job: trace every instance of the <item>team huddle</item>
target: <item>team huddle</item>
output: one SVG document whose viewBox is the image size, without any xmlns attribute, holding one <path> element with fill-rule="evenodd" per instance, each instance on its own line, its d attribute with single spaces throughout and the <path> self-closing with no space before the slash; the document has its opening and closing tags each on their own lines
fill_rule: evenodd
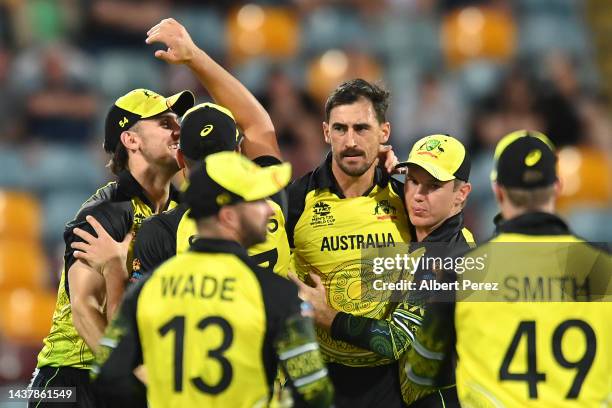
<svg viewBox="0 0 612 408">
<path fill-rule="evenodd" d="M 447 134 L 425 136 L 413 145 L 407 160 L 399 162 L 388 145 L 392 128 L 386 117 L 389 92 L 359 78 L 340 84 L 327 98 L 322 134 L 331 151 L 316 169 L 291 182 L 291 164 L 283 163 L 271 118 L 249 90 L 193 43 L 184 26 L 167 18 L 147 32 L 147 43 L 161 43 L 166 47 L 154 55 L 169 63 L 186 65 L 215 101 L 197 104 L 190 90 L 166 97 L 145 89 L 135 89 L 117 99 L 106 116 L 104 149 L 111 157 L 109 166 L 117 179 L 96 191 L 66 226 L 64 262 L 52 326 L 40 354 L 31 387 L 75 387 L 78 407 L 299 407 L 423 407 L 612 406 L 612 328 L 606 318 L 612 314 L 611 258 L 609 252 L 573 235 L 565 222 L 554 213 L 559 191 L 555 147 L 543 133 L 521 129 L 503 137 L 496 147 L 491 182 L 499 209 L 494 237 L 478 244 L 464 223 L 463 211 L 471 191 L 469 153 L 460 141 Z M 393 275 L 392 283 L 405 278 L 424 290 L 376 291 L 368 286 L 374 258 L 387 254 L 420 257 L 419 267 Z M 428 261 L 438 259 L 486 259 L 460 271 Z M 186 180 L 180 191 L 170 182 L 182 170 Z M 30 407 L 44 407 L 47 402 L 29 401 Z"/>
</svg>

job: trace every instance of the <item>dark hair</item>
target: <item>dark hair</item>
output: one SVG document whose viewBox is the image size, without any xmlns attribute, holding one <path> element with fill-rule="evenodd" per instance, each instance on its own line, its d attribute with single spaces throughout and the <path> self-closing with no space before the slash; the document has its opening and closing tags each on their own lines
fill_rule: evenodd
<svg viewBox="0 0 612 408">
<path fill-rule="evenodd" d="M 128 155 L 127 150 L 123 143 L 120 141 L 117 145 L 114 152 L 112 157 L 107 164 L 106 167 L 110 169 L 113 174 L 118 175 L 122 171 L 128 168 Z"/>
<path fill-rule="evenodd" d="M 376 113 L 377 119 L 380 124 L 386 122 L 386 113 L 389 103 L 389 99 L 390 93 L 382 87 L 368 82 L 360 78 L 347 81 L 338 86 L 329 96 L 325 105 L 326 122 L 329 120 L 331 110 L 336 107 L 341 105 L 352 104 L 362 97 L 370 100 Z"/>
</svg>

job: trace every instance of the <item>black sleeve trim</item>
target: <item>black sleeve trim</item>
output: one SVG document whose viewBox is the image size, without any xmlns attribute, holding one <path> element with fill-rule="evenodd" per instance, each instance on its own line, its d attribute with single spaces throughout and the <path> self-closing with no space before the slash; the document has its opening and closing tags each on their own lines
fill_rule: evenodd
<svg viewBox="0 0 612 408">
<path fill-rule="evenodd" d="M 283 329 L 286 321 L 289 316 L 295 315 L 300 313 L 300 302 L 297 292 L 297 287 L 291 282 L 277 275 L 268 272 L 253 263 L 249 257 L 242 259 L 253 271 L 260 285 L 262 293 L 262 299 L 264 304 L 267 324 L 262 353 L 262 357 L 266 374 L 267 382 L 271 387 L 277 374 L 278 358 L 275 347 L 275 342 Z"/>
<path fill-rule="evenodd" d="M 267 167 L 282 164 L 282 161 L 275 157 L 274 156 L 264 155 L 265 156 L 260 156 L 252 160 L 253 162 L 262 167 Z"/>
<path fill-rule="evenodd" d="M 86 220 L 86 215 L 91 215 L 98 221 L 111 237 L 117 241 L 122 241 L 130 230 L 133 223 L 133 209 L 130 201 L 114 202 L 104 201 L 99 202 L 94 205 L 84 205 L 77 214 L 74 220 L 68 223 L 64 231 L 65 252 L 64 257 L 65 289 L 68 296 L 70 296 L 68 278 L 68 272 L 70 268 L 76 261 L 74 254 L 74 249 L 70 246 L 74 242 L 83 242 L 83 239 L 74 234 L 73 230 L 77 227 L 84 230 L 94 236 L 97 236 L 92 226 Z"/>
<path fill-rule="evenodd" d="M 314 188 L 311 182 L 312 173 L 310 173 L 295 181 L 287 188 L 289 209 L 285 227 L 290 247 L 290 248 L 294 248 L 294 233 L 295 227 L 305 208 L 305 202 L 307 193 Z"/>
<path fill-rule="evenodd" d="M 134 271 L 142 275 L 152 273 L 158 266 L 176 254 L 177 249 L 176 244 L 176 236 L 179 222 L 187 209 L 181 206 L 176 208 L 169 212 L 150 217 L 143 222 L 136 238 L 134 249 L 134 263 L 133 267 Z"/>
<path fill-rule="evenodd" d="M 101 352 L 97 357 L 97 364 L 101 364 L 97 369 L 98 373 L 94 383 L 99 390 L 117 397 L 128 398 L 132 401 L 143 402 L 146 398 L 146 387 L 133 375 L 133 370 L 139 365 L 143 363 L 142 351 L 137 322 L 137 310 L 140 292 L 148 279 L 143 279 L 128 289 L 118 314 L 106 330 L 100 346 L 101 350 L 111 347 L 109 357 L 104 361 Z M 114 347 L 106 345 L 116 342 Z"/>
</svg>

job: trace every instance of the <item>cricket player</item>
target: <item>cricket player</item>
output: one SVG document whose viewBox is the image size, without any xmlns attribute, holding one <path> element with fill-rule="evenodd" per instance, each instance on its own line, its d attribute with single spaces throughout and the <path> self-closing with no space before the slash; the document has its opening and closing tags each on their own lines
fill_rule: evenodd
<svg viewBox="0 0 612 408">
<path fill-rule="evenodd" d="M 449 135 L 437 134 L 424 137 L 414 144 L 407 160 L 395 166 L 407 171 L 404 186 L 404 200 L 416 240 L 408 246 L 411 253 L 416 253 L 423 248 L 425 257 L 450 256 L 454 251 L 467 250 L 474 242 L 474 238 L 464 224 L 463 209 L 471 189 L 469 181 L 470 165 L 469 155 L 461 142 Z M 419 401 L 419 407 L 457 406 L 455 389 L 442 390 L 420 389 L 406 379 L 412 374 L 406 370 L 404 355 L 411 345 L 422 318 L 424 301 L 415 294 L 401 294 L 405 298 L 387 319 L 376 319 L 333 310 L 328 304 L 325 289 L 321 284 L 311 287 L 299 282 L 300 290 L 304 299 L 312 303 L 315 311 L 315 321 L 330 332 L 332 338 L 342 340 L 394 360 L 399 360 L 399 374 L 404 402 L 409 404 L 426 395 L 433 394 Z M 413 273 L 415 284 L 427 279 L 436 280 L 432 271 L 420 269 Z M 414 291 L 425 297 L 428 291 Z M 447 372 L 452 375 L 450 367 Z"/>
<path fill-rule="evenodd" d="M 560 189 L 554 145 L 540 132 L 521 130 L 505 136 L 498 144 L 495 151 L 495 167 L 491 176 L 493 189 L 501 214 L 495 237 L 463 255 L 463 260 L 472 259 L 475 263 L 464 271 L 450 270 L 447 283 L 454 286 L 454 302 L 432 300 L 427 307 L 423 323 L 407 356 L 413 374 L 410 380 L 423 386 L 443 386 L 445 380 L 437 375 L 447 362 L 457 355 L 456 380 L 459 399 L 462 406 L 496 407 L 503 406 L 542 407 L 606 406 L 610 402 L 612 378 L 612 362 L 610 358 L 612 335 L 608 317 L 612 311 L 611 281 L 612 261 L 610 253 L 588 243 L 573 234 L 567 225 L 555 212 L 555 203 Z"/>
<path fill-rule="evenodd" d="M 290 180 L 291 166 L 287 164 L 262 168 L 235 152 L 222 152 L 208 156 L 192 173 L 185 194 L 185 201 L 189 206 L 189 216 L 196 220 L 198 236 L 192 242 L 189 250 L 172 258 L 128 292 L 118 317 L 108 329 L 99 355 L 96 384 L 109 393 L 130 393 L 129 382 L 134 367 L 144 363 L 148 373 L 147 397 L 150 407 L 245 407 L 266 406 L 270 399 L 278 364 L 283 364 L 296 402 L 315 407 L 329 407 L 333 399 L 333 390 L 320 354 L 311 320 L 303 315 L 295 286 L 290 282 L 257 266 L 244 249 L 266 240 L 268 219 L 274 212 L 265 199 L 280 191 Z"/>
<path fill-rule="evenodd" d="M 96 191 L 81 207 L 74 219 L 67 224 L 64 233 L 66 247 L 56 306 L 50 333 L 43 341 L 44 345 L 38 356 L 37 368 L 31 386 L 44 388 L 66 386 L 77 387 L 77 402 L 80 407 L 98 407 L 98 399 L 89 385 L 89 370 L 94 359 L 93 351 L 97 346 L 105 328 L 120 303 L 125 283 L 132 273 L 132 247 L 142 221 L 153 214 L 172 208 L 178 203 L 178 193 L 169 182 L 179 169 L 176 160 L 180 130 L 177 118 L 194 105 L 194 98 L 192 92 L 184 91 L 168 98 L 146 89 L 135 89 L 117 99 L 111 107 L 106 118 L 104 150 L 112 156 L 110 166 L 117 179 Z M 88 252 L 91 244 L 99 241 L 106 245 L 95 245 L 99 253 Z M 31 406 L 42 407 L 50 403 L 32 402 Z"/>
<path fill-rule="evenodd" d="M 330 95 L 325 106 L 326 116 L 323 128 L 325 141 L 331 146 L 331 152 L 321 165 L 289 186 L 289 214 L 286 227 L 297 276 L 293 276 L 294 281 L 312 279 L 311 283 L 323 286 L 328 294 L 331 310 L 379 319 L 389 316 L 395 306 L 390 302 L 362 302 L 359 287 L 360 275 L 370 269 L 370 262 L 362 257 L 362 251 L 382 247 L 391 248 L 411 241 L 412 235 L 404 205 L 402 184 L 377 165 L 380 146 L 388 141 L 392 127 L 386 119 L 389 93 L 379 87 L 360 78 L 342 83 Z M 335 404 L 339 407 L 402 407 L 397 361 L 333 337 L 327 329 L 317 326 L 317 334 L 336 392 Z"/>
</svg>

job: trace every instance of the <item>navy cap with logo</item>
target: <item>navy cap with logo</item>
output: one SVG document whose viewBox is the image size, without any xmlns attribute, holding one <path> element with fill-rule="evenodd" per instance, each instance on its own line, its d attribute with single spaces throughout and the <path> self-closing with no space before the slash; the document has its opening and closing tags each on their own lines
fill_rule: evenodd
<svg viewBox="0 0 612 408">
<path fill-rule="evenodd" d="M 547 136 L 540 132 L 524 130 L 520 130 L 511 133 L 502 138 L 498 143 L 495 150 L 495 166 L 491 174 L 491 180 L 506 187 L 528 189 L 550 186 L 557 181 L 556 164 L 557 162 L 554 145 Z"/>
<path fill-rule="evenodd" d="M 115 151 L 120 139 L 121 133 L 127 130 L 135 124 L 138 120 L 152 118 L 167 111 L 171 111 L 181 116 L 194 105 L 195 99 L 192 92 L 185 90 L 169 97 L 165 97 L 153 91 L 145 89 L 135 89 L 117 99 L 110 109 L 106 117 L 105 126 L 105 137 L 103 146 L 106 152 L 111 153 Z"/>
<path fill-rule="evenodd" d="M 184 113 L 181 122 L 180 148 L 184 155 L 193 160 L 201 160 L 208 155 L 219 152 L 226 151 L 234 151 L 237 147 L 239 135 L 234 117 L 230 110 L 222 106 L 211 103 L 204 103 L 193 107 Z"/>
<path fill-rule="evenodd" d="M 208 155 L 198 167 L 191 172 L 188 183 L 183 188 L 183 200 L 190 208 L 189 216 L 196 219 L 216 214 L 223 206 L 264 199 L 278 193 L 289 183 L 291 176 L 291 165 L 287 163 L 265 167 L 261 167 L 238 153 L 231 151 L 227 151 Z"/>
</svg>

